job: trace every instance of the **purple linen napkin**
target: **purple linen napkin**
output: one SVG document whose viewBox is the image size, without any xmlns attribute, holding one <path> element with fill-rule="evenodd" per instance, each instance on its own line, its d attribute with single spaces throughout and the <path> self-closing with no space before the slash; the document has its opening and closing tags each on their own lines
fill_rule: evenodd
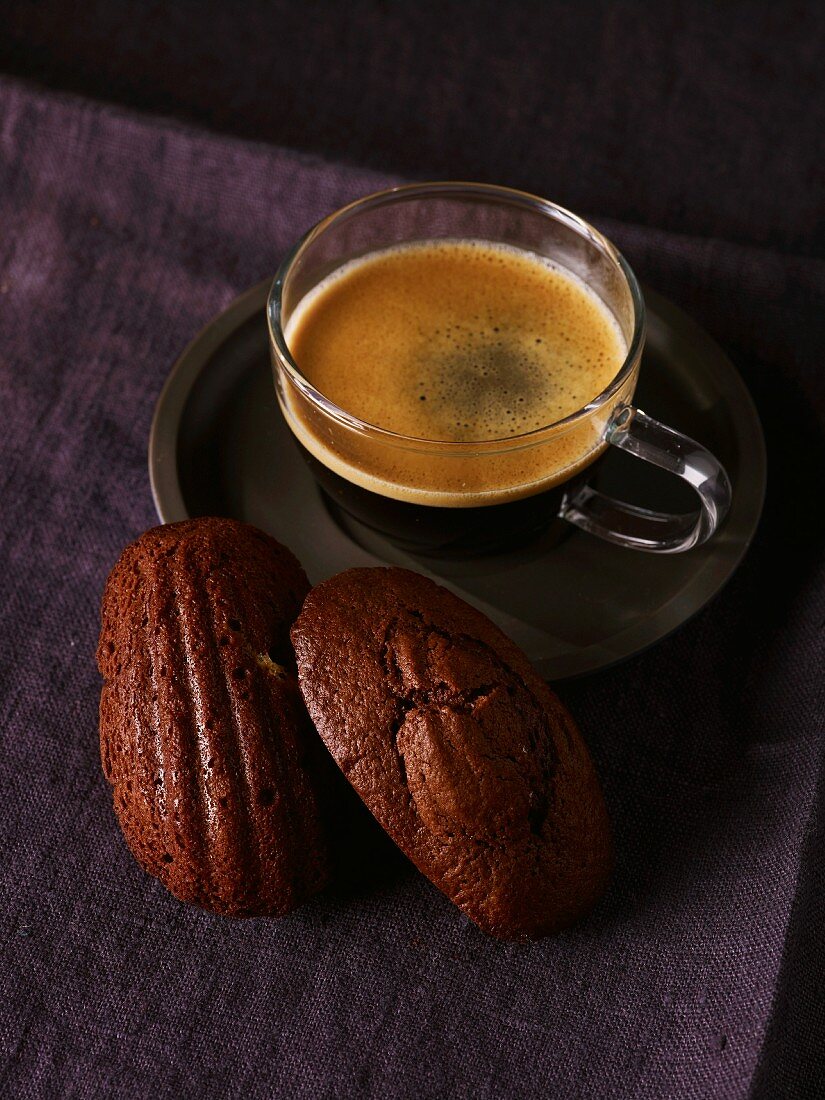
<svg viewBox="0 0 825 1100">
<path fill-rule="evenodd" d="M 768 433 L 773 482 L 758 543 L 722 595 L 678 634 L 625 665 L 562 688 L 594 751 L 615 825 L 619 864 L 609 896 L 588 921 L 556 939 L 521 947 L 487 940 L 409 867 L 353 894 L 323 896 L 282 921 L 229 922 L 183 906 L 137 868 L 119 835 L 98 760 L 96 642 L 101 586 L 121 546 L 155 522 L 145 466 L 152 409 L 171 364 L 193 334 L 238 293 L 273 272 L 285 248 L 318 217 L 388 180 L 370 173 L 58 97 L 0 79 L 0 615 L 0 822 L 2 945 L 0 1015 L 0 1092 L 8 1096 L 297 1097 L 715 1097 L 800 1095 L 820 1080 L 806 1053 L 822 1040 L 822 838 L 815 828 L 822 764 L 822 664 L 825 593 L 821 530 L 825 266 L 820 261 L 618 224 L 605 225 L 646 280 L 693 312 L 731 350 L 760 404 Z"/>
</svg>

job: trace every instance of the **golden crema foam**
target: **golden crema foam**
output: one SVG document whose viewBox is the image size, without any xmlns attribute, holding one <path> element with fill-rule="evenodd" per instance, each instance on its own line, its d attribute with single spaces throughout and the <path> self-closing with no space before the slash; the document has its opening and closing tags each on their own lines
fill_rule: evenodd
<svg viewBox="0 0 825 1100">
<path fill-rule="evenodd" d="M 510 246 L 477 240 L 443 240 L 411 243 L 368 254 L 337 269 L 301 300 L 288 322 L 284 336 L 300 371 L 322 395 L 364 422 L 417 439 L 458 442 L 501 440 L 548 426 L 581 409 L 607 387 L 622 366 L 627 350 L 621 331 L 607 307 L 577 276 L 542 257 Z M 564 480 L 593 457 L 593 430 L 568 432 L 549 445 L 519 449 L 518 456 L 488 454 L 469 463 L 438 453 L 419 454 L 347 440 L 343 428 L 330 433 L 302 409 L 300 398 L 288 394 L 286 412 L 298 440 L 323 464 L 350 481 L 387 496 L 426 504 L 470 506 L 529 495 Z"/>
</svg>

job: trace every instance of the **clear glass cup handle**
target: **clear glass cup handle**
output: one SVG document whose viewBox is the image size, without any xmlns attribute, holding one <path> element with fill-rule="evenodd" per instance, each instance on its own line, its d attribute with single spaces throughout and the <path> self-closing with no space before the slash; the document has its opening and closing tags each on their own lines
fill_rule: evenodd
<svg viewBox="0 0 825 1100">
<path fill-rule="evenodd" d="M 723 520 L 731 502 L 731 487 L 726 471 L 718 460 L 698 443 L 630 406 L 624 406 L 616 411 L 608 426 L 605 437 L 608 443 L 676 475 L 689 483 L 699 496 L 699 511 L 682 515 L 653 511 L 625 503 L 603 494 L 587 485 L 568 495 L 563 501 L 560 515 L 574 525 L 617 545 L 658 553 L 675 553 L 685 551 L 707 540 Z"/>
</svg>

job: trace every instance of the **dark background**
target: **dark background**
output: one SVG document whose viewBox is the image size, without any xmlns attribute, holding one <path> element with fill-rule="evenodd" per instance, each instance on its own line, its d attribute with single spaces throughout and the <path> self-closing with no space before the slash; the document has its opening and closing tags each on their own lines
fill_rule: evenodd
<svg viewBox="0 0 825 1100">
<path fill-rule="evenodd" d="M 647 3 L 629 0 L 578 3 L 463 0 L 418 3 L 375 0 L 315 3 L 251 0 L 241 3 L 191 2 L 128 4 L 105 0 L 71 4 L 61 0 L 6 4 L 0 43 L 0 69 L 60 88 L 186 119 L 225 131 L 413 177 L 470 178 L 531 189 L 580 211 L 688 233 L 821 255 L 825 244 L 825 115 L 822 110 L 822 72 L 825 65 L 825 6 L 811 3 Z"/>
<path fill-rule="evenodd" d="M 524 187 L 590 216 L 648 227 L 659 287 L 691 311 L 723 342 L 745 374 L 765 423 L 771 472 L 765 518 L 757 545 L 745 566 L 728 646 L 744 646 L 743 694 L 756 691 L 779 731 L 778 693 L 761 676 L 759 643 L 789 627 L 784 577 L 802 588 L 821 558 L 825 344 L 823 247 L 825 243 L 825 6 L 811 3 L 493 3 L 285 2 L 133 4 L 94 1 L 84 5 L 45 1 L 5 4 L 0 27 L 0 71 L 49 87 L 166 115 L 224 132 L 410 177 L 470 178 Z M 760 1098 L 820 1095 L 823 997 L 823 841 L 821 823 L 806 837 L 803 864 L 773 1015 L 753 1093 Z M 811 617 L 795 634 L 807 648 L 821 643 L 822 624 Z M 570 699 L 583 703 L 588 687 L 570 686 Z M 740 292 L 744 271 L 754 272 L 746 295 Z M 805 684 L 806 716 L 816 685 Z"/>
</svg>

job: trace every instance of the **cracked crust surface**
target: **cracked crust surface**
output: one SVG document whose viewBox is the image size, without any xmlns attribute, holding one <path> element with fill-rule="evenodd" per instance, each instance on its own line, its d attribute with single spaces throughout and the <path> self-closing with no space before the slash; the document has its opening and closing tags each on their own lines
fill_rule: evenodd
<svg viewBox="0 0 825 1100">
<path fill-rule="evenodd" d="M 258 529 L 231 520 L 204 518 L 153 528 L 124 550 L 109 577 L 103 597 L 98 663 L 104 679 L 100 707 L 100 753 L 122 831 L 138 863 L 179 898 L 228 916 L 284 914 L 325 885 L 328 875 L 327 843 L 321 820 L 322 789 L 317 754 L 323 754 L 300 697 L 289 629 L 310 586 L 293 554 Z"/>
<path fill-rule="evenodd" d="M 301 689 L 313 722 L 344 774 L 382 826 L 422 872 L 486 932 L 505 938 L 535 938 L 558 931 L 586 912 L 604 891 L 611 863 L 609 830 L 604 802 L 588 752 L 570 715 L 518 648 L 482 614 L 426 578 L 404 569 L 351 569 L 312 589 L 292 630 Z"/>
</svg>

